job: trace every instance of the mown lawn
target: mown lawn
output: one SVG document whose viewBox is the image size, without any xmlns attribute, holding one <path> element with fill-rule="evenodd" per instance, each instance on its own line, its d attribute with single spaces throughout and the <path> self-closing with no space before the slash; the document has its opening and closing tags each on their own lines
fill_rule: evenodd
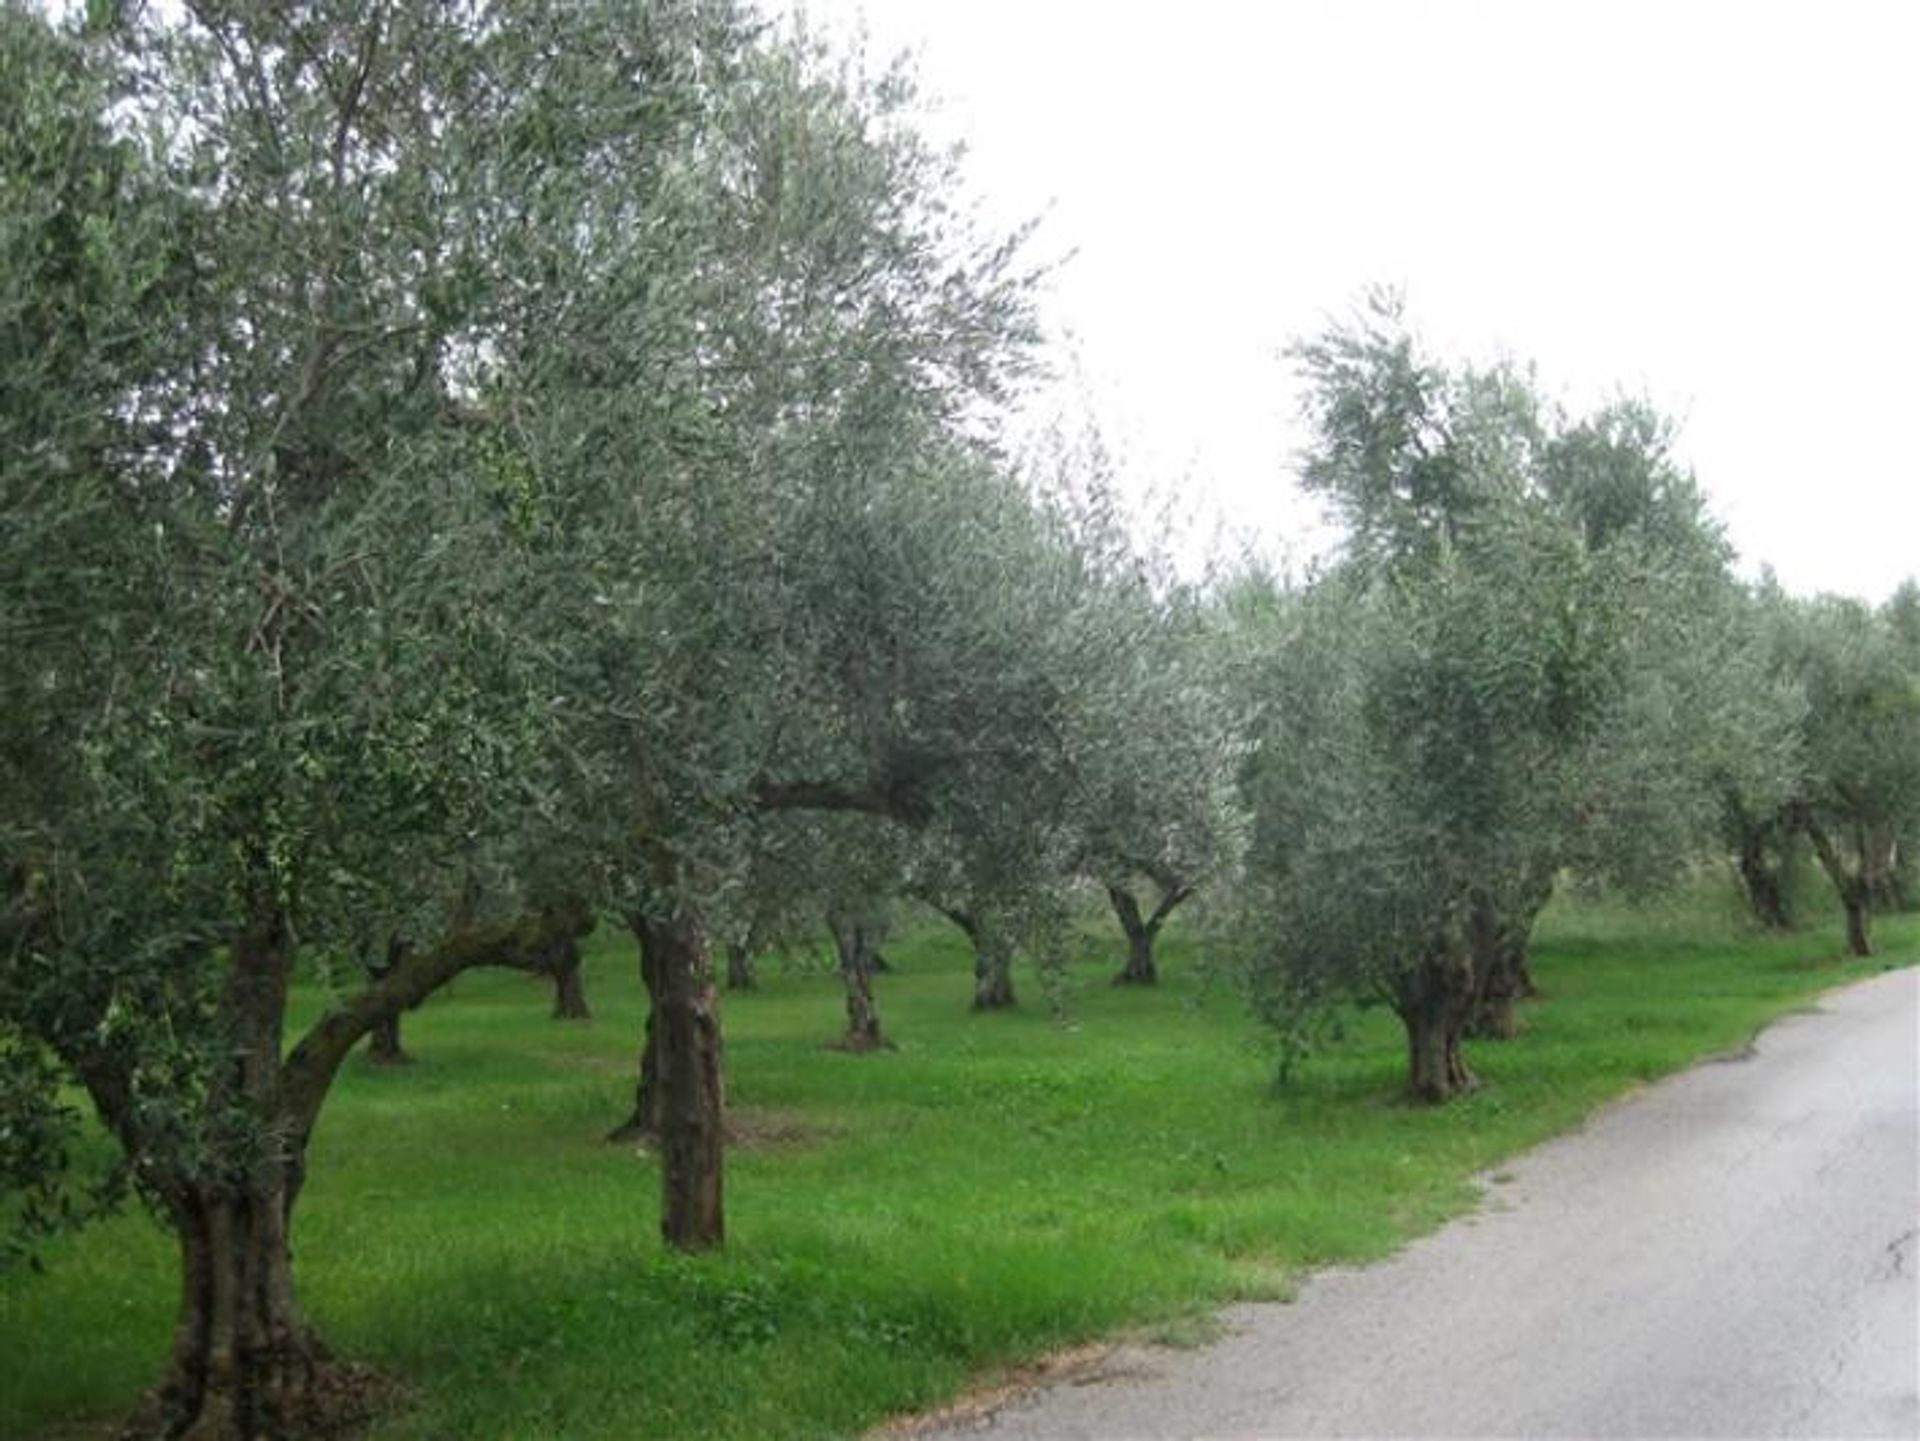
<svg viewBox="0 0 1920 1441">
<path fill-rule="evenodd" d="M 652 1157 L 598 1141 L 628 1103 L 642 1010 L 628 941 L 603 932 L 589 958 L 592 1023 L 549 1021 L 545 987 L 517 974 L 469 976 L 406 1022 L 416 1065 L 393 1073 L 350 1062 L 318 1135 L 295 1240 L 306 1305 L 337 1346 L 405 1378 L 412 1402 L 375 1432 L 384 1438 L 839 1437 L 950 1395 L 978 1373 L 1122 1327 L 1190 1335 L 1195 1319 L 1230 1299 L 1283 1298 L 1303 1268 L 1379 1256 L 1473 1202 L 1473 1173 L 1580 1119 L 1609 1097 L 1748 1036 L 1820 989 L 1920 955 L 1920 916 L 1880 922 L 1878 960 L 1846 964 L 1833 923 L 1778 941 L 1744 933 L 1717 897 L 1645 912 L 1563 903 L 1548 915 L 1535 967 L 1548 999 L 1528 1010 L 1524 1037 L 1471 1050 L 1484 1090 L 1440 1112 L 1401 1103 L 1402 1042 L 1391 1016 L 1370 1012 L 1278 1094 L 1270 1055 L 1234 994 L 1205 982 L 1173 936 L 1158 991 L 1116 990 L 1106 984 L 1120 953 L 1102 937 L 1067 973 L 1057 1014 L 1029 973 L 1016 1013 L 970 1015 L 967 958 L 956 937 L 929 926 L 887 947 L 900 972 L 878 981 L 894 1052 L 857 1058 L 826 1049 L 841 1021 L 837 981 L 817 969 L 767 970 L 761 992 L 727 999 L 730 1082 L 739 1142 L 729 1170 L 730 1243 L 724 1256 L 691 1260 L 665 1255 L 657 1239 L 658 1174 Z M 164 1239 L 137 1213 L 98 1226 L 49 1252 L 46 1274 L 0 1277 L 0 1436 L 101 1435 L 156 1372 L 168 1338 L 176 1263 Z"/>
</svg>

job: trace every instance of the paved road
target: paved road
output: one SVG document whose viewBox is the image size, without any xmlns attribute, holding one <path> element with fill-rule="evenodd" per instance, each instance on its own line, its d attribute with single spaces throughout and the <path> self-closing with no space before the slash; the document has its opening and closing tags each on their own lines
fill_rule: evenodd
<svg viewBox="0 0 1920 1441">
<path fill-rule="evenodd" d="M 1292 1305 L 1233 1308 L 1228 1338 L 1194 1352 L 1122 1347 L 1085 1374 L 932 1435 L 993 1438 L 1514 1437 L 1920 1437 L 1920 973 L 1908 968 L 1829 994 L 1815 1013 L 1782 1020 L 1742 1059 L 1703 1065 L 1664 1082 L 1512 1164 L 1481 1210 L 1374 1267 L 1319 1274 Z"/>
</svg>

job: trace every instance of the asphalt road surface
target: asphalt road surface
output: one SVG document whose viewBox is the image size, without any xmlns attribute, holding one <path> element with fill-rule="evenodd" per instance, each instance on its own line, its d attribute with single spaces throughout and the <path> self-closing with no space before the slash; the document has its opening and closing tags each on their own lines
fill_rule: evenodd
<svg viewBox="0 0 1920 1441">
<path fill-rule="evenodd" d="M 1502 1437 L 1920 1437 L 1920 973 L 1907 968 L 1828 994 L 1817 1009 L 1766 1029 L 1750 1052 L 1670 1078 L 1505 1167 L 1480 1210 L 1373 1267 L 1319 1273 L 1292 1304 L 1236 1307 L 1223 1314 L 1231 1334 L 1197 1351 L 1122 1346 L 1061 1383 L 952 1420 L 926 1436 L 1007 1438 Z"/>
</svg>

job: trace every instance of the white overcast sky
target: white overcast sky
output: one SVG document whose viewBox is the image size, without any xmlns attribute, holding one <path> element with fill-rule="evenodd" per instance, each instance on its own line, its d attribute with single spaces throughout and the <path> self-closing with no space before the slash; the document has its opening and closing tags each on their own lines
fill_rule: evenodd
<svg viewBox="0 0 1920 1441">
<path fill-rule="evenodd" d="M 1310 552 L 1315 507 L 1291 483 L 1299 402 L 1284 347 L 1347 311 L 1370 282 L 1403 287 L 1416 329 L 1451 359 L 1531 358 L 1548 390 L 1577 407 L 1624 389 L 1647 396 L 1683 423 L 1682 446 L 1750 573 L 1770 562 L 1790 589 L 1884 598 L 1920 558 L 1920 0 L 1713 3 L 1619 0 L 1309 0 L 1074 3 L 1070 0 L 804 0 L 810 24 L 844 40 L 863 30 L 871 57 L 911 51 L 928 93 L 927 130 L 969 146 L 968 176 L 986 214 L 1002 223 L 1040 215 L 1038 255 L 1072 255 L 1051 284 L 1046 312 L 1083 394 L 1139 483 L 1175 489 L 1192 517 L 1252 531 L 1276 554 Z"/>
</svg>

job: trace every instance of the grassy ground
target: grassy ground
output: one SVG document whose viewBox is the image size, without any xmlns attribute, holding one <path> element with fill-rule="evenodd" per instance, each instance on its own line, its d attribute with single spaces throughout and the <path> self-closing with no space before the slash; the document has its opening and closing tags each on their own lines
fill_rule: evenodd
<svg viewBox="0 0 1920 1441">
<path fill-rule="evenodd" d="M 1112 990 L 1117 946 L 1072 968 L 1065 1014 L 1051 1014 L 1031 976 L 1018 1012 L 973 1017 L 963 949 L 937 928 L 895 942 L 879 999 L 898 1051 L 859 1058 L 824 1049 L 841 1020 L 837 983 L 828 975 L 769 974 L 762 992 L 728 999 L 730 1078 L 740 1141 L 729 1170 L 731 1245 L 719 1258 L 665 1256 L 658 1242 L 656 1161 L 597 1139 L 625 1111 L 641 1014 L 628 946 L 609 934 L 590 955 L 591 1024 L 548 1021 L 544 989 L 517 974 L 467 977 L 406 1023 L 418 1064 L 395 1073 L 349 1063 L 322 1124 L 295 1240 L 305 1302 L 336 1346 L 407 1378 L 413 1403 L 376 1433 L 389 1437 L 845 1437 L 894 1412 L 943 1399 L 981 1371 L 1126 1326 L 1178 1337 L 1223 1301 L 1282 1297 L 1303 1268 L 1380 1256 L 1473 1201 L 1472 1174 L 1583 1117 L 1601 1102 L 1703 1054 L 1742 1044 L 1758 1025 L 1828 986 L 1920 955 L 1920 917 L 1882 922 L 1880 961 L 1842 964 L 1833 924 L 1778 942 L 1740 934 L 1714 902 L 1647 912 L 1559 905 L 1545 921 L 1536 970 L 1549 999 L 1529 1009 L 1524 1037 L 1471 1050 L 1484 1090 L 1439 1112 L 1401 1104 L 1402 1046 L 1391 1016 L 1369 1013 L 1283 1092 L 1236 997 L 1204 986 L 1173 937 L 1158 991 Z M 156 1372 L 167 1338 L 175 1279 L 173 1253 L 148 1222 L 128 1215 L 55 1248 L 45 1275 L 0 1278 L 0 1435 L 98 1435 Z"/>
</svg>

